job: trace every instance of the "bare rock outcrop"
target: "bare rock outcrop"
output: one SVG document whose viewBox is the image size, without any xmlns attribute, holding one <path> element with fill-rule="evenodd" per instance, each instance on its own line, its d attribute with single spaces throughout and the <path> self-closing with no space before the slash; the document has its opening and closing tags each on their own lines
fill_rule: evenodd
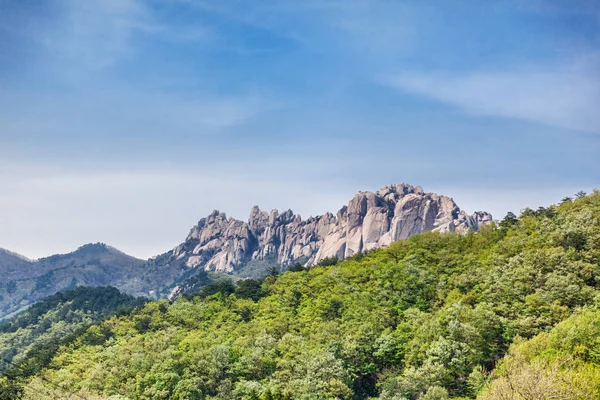
<svg viewBox="0 0 600 400">
<path fill-rule="evenodd" d="M 335 216 L 330 213 L 304 220 L 290 210 L 280 213 L 276 209 L 269 212 L 260 210 L 258 206 L 253 207 L 247 223 L 228 217 L 222 212 L 214 211 L 192 228 L 185 242 L 171 251 L 168 258 L 182 261 L 187 268 L 202 268 L 207 271 L 230 272 L 241 269 L 250 262 L 264 260 L 286 267 L 296 262 L 311 266 L 324 258 L 334 256 L 342 259 L 363 251 L 374 249 L 425 231 L 453 232 L 466 233 L 492 221 L 492 216 L 484 211 L 469 215 L 460 209 L 450 197 L 424 192 L 422 188 L 404 184 L 386 186 L 376 192 L 358 192 Z"/>
</svg>

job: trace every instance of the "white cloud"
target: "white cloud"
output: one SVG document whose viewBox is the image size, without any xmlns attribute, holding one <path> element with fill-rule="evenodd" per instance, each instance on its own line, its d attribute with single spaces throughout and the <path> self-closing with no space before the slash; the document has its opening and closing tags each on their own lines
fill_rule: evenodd
<svg viewBox="0 0 600 400">
<path fill-rule="evenodd" d="M 2 131 L 0 138 L 55 137 L 77 137 L 81 140 L 87 137 L 118 139 L 122 135 L 143 138 L 169 133 L 174 140 L 183 136 L 215 135 L 226 129 L 243 125 L 258 116 L 279 107 L 279 103 L 258 92 L 223 95 L 200 93 L 188 97 L 157 91 L 137 91 L 124 88 L 111 90 L 107 87 L 103 89 L 97 88 L 87 88 L 82 92 L 57 94 L 6 92 L 0 98 L 0 124 Z"/>
<path fill-rule="evenodd" d="M 61 64 L 54 73 L 58 74 L 63 68 L 64 78 L 68 79 L 83 70 L 84 74 L 113 66 L 121 60 L 133 58 L 137 55 L 136 38 L 151 35 L 164 41 L 185 42 L 194 42 L 207 40 L 212 37 L 212 32 L 205 26 L 170 25 L 164 22 L 147 1 L 139 0 L 109 0 L 97 1 L 59 0 L 61 13 L 60 23 L 52 28 L 43 29 L 37 33 L 37 40 L 47 47 L 50 59 Z"/>
<path fill-rule="evenodd" d="M 268 31 L 275 35 L 294 41 L 314 53 L 347 52 L 355 56 L 355 62 L 372 62 L 364 56 L 367 52 L 370 57 L 387 57 L 390 53 L 397 54 L 415 45 L 419 24 L 415 21 L 418 9 L 407 3 L 372 0 L 338 0 L 266 1 L 254 2 L 190 0 L 176 0 L 180 3 L 201 11 L 220 15 L 226 19 L 249 26 Z M 228 46 L 221 42 L 219 46 Z M 253 50 L 247 47 L 248 52 Z"/>
<path fill-rule="evenodd" d="M 600 132 L 600 113 L 597 109 L 600 105 L 600 66 L 587 64 L 578 66 L 558 68 L 542 67 L 517 71 L 493 72 L 476 72 L 468 74 L 436 73 L 415 73 L 411 72 L 398 74 L 387 80 L 388 84 L 405 92 L 412 93 L 454 106 L 474 114 L 512 118 L 530 121 L 558 127 L 587 131 Z"/>
<path fill-rule="evenodd" d="M 131 39 L 134 34 L 140 32 L 148 33 L 159 30 L 159 26 L 146 6 L 138 0 L 112 0 L 97 2 L 84 2 L 76 0 L 65 0 L 60 3 L 64 14 L 64 19 L 57 29 L 41 33 L 42 40 L 46 43 L 52 55 L 60 57 L 69 62 L 70 65 L 94 69 L 99 69 L 112 65 L 120 58 L 130 56 L 132 51 Z"/>
</svg>

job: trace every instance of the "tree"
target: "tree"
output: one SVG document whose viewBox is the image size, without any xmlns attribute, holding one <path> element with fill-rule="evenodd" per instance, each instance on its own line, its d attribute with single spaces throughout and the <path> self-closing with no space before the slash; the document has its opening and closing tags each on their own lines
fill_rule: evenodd
<svg viewBox="0 0 600 400">
<path fill-rule="evenodd" d="M 329 266 L 333 266 L 337 264 L 339 261 L 338 257 L 336 256 L 329 256 L 331 257 L 326 257 L 320 260 L 316 265 L 319 266 L 325 267 Z"/>
<path fill-rule="evenodd" d="M 584 191 L 580 191 L 575 194 L 575 197 L 579 199 L 584 197 L 588 194 Z"/>
<path fill-rule="evenodd" d="M 213 295 L 217 293 L 222 293 L 225 297 L 235 292 L 235 286 L 232 281 L 232 280 L 228 278 L 223 278 L 225 279 L 220 279 L 202 287 L 199 293 L 199 296 L 204 298 Z"/>
<path fill-rule="evenodd" d="M 492 224 L 473 234 L 431 232 L 419 234 L 330 268 L 314 268 L 307 272 L 283 273 L 258 281 L 221 282 L 210 287 L 208 298 L 179 298 L 171 303 L 151 301 L 129 313 L 108 319 L 70 343 L 61 342 L 56 352 L 34 351 L 27 365 L 35 367 L 34 375 L 22 380 L 27 397 L 57 385 L 73 392 L 84 386 L 90 400 L 118 394 L 124 398 L 173 399 L 311 400 L 316 399 L 442 400 L 471 398 L 509 400 L 557 398 L 572 400 L 595 399 L 600 391 L 600 268 L 600 191 L 567 205 L 549 208 L 557 215 L 548 219 L 548 208 L 531 210 L 528 218 L 509 215 L 504 224 L 510 226 L 510 236 Z M 41 308 L 31 307 L 0 331 L 0 350 L 13 351 L 13 336 L 31 324 L 33 331 L 47 323 L 37 315 Z M 60 327 L 73 313 L 52 309 L 43 311 L 60 317 L 51 321 Z M 93 309 L 96 300 L 75 300 L 80 308 Z M 519 358 L 513 355 L 524 342 Z M 63 298 L 56 297 L 58 303 L 72 303 Z M 233 291 L 235 296 L 221 296 Z"/>
<path fill-rule="evenodd" d="M 488 390 L 484 391 L 484 395 L 479 398 L 483 400 L 510 399 L 590 399 L 597 398 L 597 386 L 600 381 L 600 369 L 596 367 L 575 364 L 568 358 L 556 358 L 550 361 L 538 360 L 530 363 L 525 360 L 512 361 L 511 366 L 507 366 L 502 376 L 492 382 Z"/>
<path fill-rule="evenodd" d="M 0 400 L 20 400 L 23 396 L 23 389 L 22 385 L 18 384 L 14 380 L 10 380 L 5 377 L 0 377 Z"/>
<path fill-rule="evenodd" d="M 344 304 L 341 300 L 334 298 L 328 301 L 324 308 L 322 312 L 322 317 L 327 320 L 332 320 L 341 317 Z"/>
<path fill-rule="evenodd" d="M 239 298 L 252 299 L 253 301 L 257 301 L 266 294 L 263 290 L 259 281 L 252 279 L 245 279 L 238 282 L 235 291 L 236 296 Z"/>
<path fill-rule="evenodd" d="M 519 215 L 523 218 L 531 217 L 535 217 L 537 215 L 535 211 L 528 207 L 521 211 L 521 215 Z"/>
<path fill-rule="evenodd" d="M 500 227 L 504 229 L 509 229 L 514 226 L 518 223 L 518 219 L 516 215 L 509 211 L 500 223 Z"/>
<path fill-rule="evenodd" d="M 537 215 L 540 216 L 544 216 L 550 218 L 552 218 L 555 214 L 553 207 L 547 207 L 549 208 L 542 207 L 540 206 L 536 212 Z"/>
<path fill-rule="evenodd" d="M 289 364 L 290 369 L 285 368 L 279 371 L 275 374 L 276 381 L 284 393 L 289 393 L 292 398 L 305 399 L 352 399 L 352 392 L 348 385 L 350 379 L 342 361 L 336 358 L 331 352 L 321 350 L 319 351 L 307 351 L 300 354 L 293 360 L 293 364 Z"/>
<path fill-rule="evenodd" d="M 301 263 L 297 262 L 287 268 L 287 271 L 290 272 L 301 272 L 306 270 L 304 266 Z"/>
</svg>

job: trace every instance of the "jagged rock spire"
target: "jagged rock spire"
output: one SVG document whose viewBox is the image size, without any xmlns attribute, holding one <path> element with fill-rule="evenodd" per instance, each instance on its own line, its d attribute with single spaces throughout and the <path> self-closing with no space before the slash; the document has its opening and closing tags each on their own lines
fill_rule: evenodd
<svg viewBox="0 0 600 400">
<path fill-rule="evenodd" d="M 276 210 L 266 212 L 255 206 L 251 209 L 248 222 L 233 219 L 216 210 L 193 227 L 186 241 L 172 251 L 172 256 L 180 260 L 185 260 L 186 267 L 225 272 L 231 272 L 254 260 L 269 260 L 285 267 L 296 262 L 311 265 L 326 257 L 333 256 L 343 259 L 359 252 L 388 245 L 393 242 L 426 231 L 455 231 L 463 233 L 492 221 L 492 215 L 481 211 L 469 216 L 460 209 L 450 197 L 424 192 L 420 186 L 413 187 L 407 184 L 387 185 L 376 192 L 359 192 L 334 216 L 330 213 L 304 220 L 290 210 L 280 213 Z"/>
</svg>

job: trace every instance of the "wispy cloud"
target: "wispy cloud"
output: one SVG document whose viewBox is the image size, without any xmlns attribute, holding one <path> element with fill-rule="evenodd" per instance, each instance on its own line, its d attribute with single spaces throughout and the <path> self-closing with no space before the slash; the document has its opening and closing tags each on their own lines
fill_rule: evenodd
<svg viewBox="0 0 600 400">
<path fill-rule="evenodd" d="M 82 97 L 80 93 L 69 94 L 15 93 L 9 98 L 0 99 L 0 126 L 4 127 L 0 134 L 0 138 L 5 140 L 34 137 L 44 142 L 55 142 L 68 137 L 84 144 L 87 138 L 97 142 L 105 138 L 107 142 L 118 142 L 122 139 L 131 138 L 150 140 L 163 137 L 166 133 L 174 140 L 192 136 L 199 137 L 218 134 L 228 129 L 242 126 L 257 117 L 278 107 L 278 103 L 259 92 L 219 95 L 205 93 L 187 97 L 175 94 L 149 91 L 122 90 L 116 95 L 116 90 L 92 88 L 87 88 L 86 96 Z M 35 103 L 35 107 L 27 106 Z"/>
<path fill-rule="evenodd" d="M 83 2 L 75 0 L 64 0 L 60 2 L 63 16 L 60 25 L 51 31 L 42 33 L 43 40 L 53 54 L 77 66 L 92 69 L 100 69 L 114 64 L 119 58 L 130 56 L 132 51 L 131 39 L 137 33 L 151 33 L 159 30 L 159 25 L 148 8 L 141 2 L 137 0 L 110 0 L 98 2 Z"/>
<path fill-rule="evenodd" d="M 163 41 L 186 42 L 205 40 L 212 35 L 207 26 L 193 25 L 174 26 L 163 20 L 161 15 L 155 12 L 151 2 L 140 0 L 114 0 L 94 1 L 58 0 L 61 12 L 61 23 L 53 29 L 39 33 L 39 40 L 48 48 L 51 57 L 67 62 L 71 66 L 70 71 L 76 69 L 97 70 L 112 66 L 121 60 L 135 57 L 137 44 L 136 40 L 145 36 L 153 36 Z"/>
<path fill-rule="evenodd" d="M 576 66 L 554 68 L 550 67 L 541 67 L 499 72 L 477 72 L 457 74 L 447 73 L 423 73 L 407 72 L 385 79 L 386 83 L 395 88 L 457 107 L 469 113 L 491 116 L 512 118 L 565 128 L 586 131 L 600 132 L 600 114 L 598 110 L 600 103 L 600 63 L 585 63 Z"/>
<path fill-rule="evenodd" d="M 346 52 L 363 55 L 367 53 L 381 56 L 399 52 L 414 44 L 417 25 L 415 7 L 405 3 L 374 0 L 325 0 L 279 1 L 266 0 L 259 2 L 252 2 L 196 0 L 174 0 L 193 9 L 218 15 L 230 21 L 266 31 L 299 44 L 309 51 L 318 52 Z"/>
</svg>

